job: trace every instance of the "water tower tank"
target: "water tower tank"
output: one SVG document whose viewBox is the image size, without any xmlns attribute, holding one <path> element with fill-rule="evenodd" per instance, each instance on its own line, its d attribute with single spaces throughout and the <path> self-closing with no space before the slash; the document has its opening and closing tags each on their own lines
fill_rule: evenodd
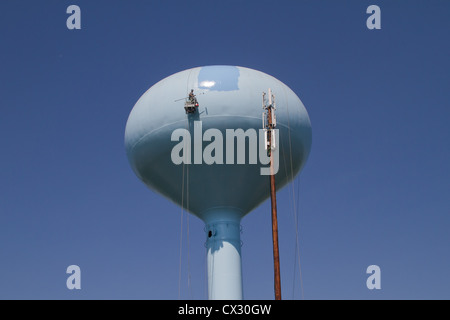
<svg viewBox="0 0 450 320">
<path fill-rule="evenodd" d="M 261 147 L 259 133 L 262 128 L 262 94 L 270 88 L 276 99 L 276 115 L 278 134 L 277 152 L 279 156 L 278 170 L 275 176 L 277 189 L 281 188 L 297 175 L 306 162 L 311 146 L 311 126 L 307 111 L 298 97 L 289 87 L 273 77 L 262 72 L 247 68 L 232 66 L 206 66 L 181 71 L 158 82 L 142 95 L 130 113 L 125 130 L 125 145 L 128 158 L 133 171 L 148 187 L 181 206 L 205 222 L 206 240 L 208 255 L 208 293 L 210 299 L 242 299 L 240 220 L 269 197 L 269 176 L 261 174 L 261 168 L 268 167 L 260 162 Z M 184 108 L 187 96 L 192 89 L 199 104 L 194 113 L 186 113 Z M 238 135 L 244 133 L 245 149 L 240 148 Z M 208 161 L 207 155 L 214 157 L 215 162 Z M 255 147 L 258 156 L 255 164 L 254 157 Z M 255 146 L 254 134 L 258 135 Z"/>
</svg>

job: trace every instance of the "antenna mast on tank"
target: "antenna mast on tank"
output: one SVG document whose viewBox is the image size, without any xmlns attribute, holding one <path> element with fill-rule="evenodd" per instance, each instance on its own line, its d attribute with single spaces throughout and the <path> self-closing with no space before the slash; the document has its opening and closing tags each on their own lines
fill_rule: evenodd
<svg viewBox="0 0 450 320">
<path fill-rule="evenodd" d="M 274 270 L 274 280 L 275 300 L 281 300 L 281 289 L 280 266 L 279 257 L 278 234 L 277 212 L 275 176 L 273 172 L 273 157 L 272 150 L 276 148 L 275 129 L 276 125 L 275 106 L 275 97 L 272 93 L 270 87 L 268 90 L 268 104 L 266 104 L 266 93 L 263 92 L 262 106 L 264 110 L 263 117 L 263 128 L 265 135 L 265 147 L 270 158 L 270 186 L 271 206 L 272 226 L 273 248 Z"/>
</svg>

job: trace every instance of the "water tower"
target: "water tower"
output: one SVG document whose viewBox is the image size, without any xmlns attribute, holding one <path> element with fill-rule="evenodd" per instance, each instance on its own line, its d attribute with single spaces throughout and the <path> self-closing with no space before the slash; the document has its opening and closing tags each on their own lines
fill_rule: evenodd
<svg viewBox="0 0 450 320">
<path fill-rule="evenodd" d="M 262 94 L 270 88 L 276 99 L 277 144 L 279 159 L 274 183 L 279 190 L 297 175 L 306 162 L 311 146 L 311 125 L 306 109 L 295 93 L 283 83 L 268 74 L 247 68 L 232 66 L 204 66 L 190 69 L 176 73 L 158 82 L 142 95 L 130 113 L 125 130 L 125 143 L 127 155 L 133 171 L 148 187 L 181 206 L 205 222 L 209 299 L 242 299 L 242 286 L 240 224 L 241 219 L 269 197 L 269 176 L 261 173 L 265 165 L 254 158 L 255 142 L 259 156 L 268 150 L 261 150 L 261 138 L 259 134 L 262 127 Z M 192 101 L 187 96 L 192 91 L 198 104 L 190 113 L 185 107 Z M 239 146 L 238 141 L 244 133 L 244 151 Z M 253 134 L 257 134 L 256 142 Z"/>
</svg>

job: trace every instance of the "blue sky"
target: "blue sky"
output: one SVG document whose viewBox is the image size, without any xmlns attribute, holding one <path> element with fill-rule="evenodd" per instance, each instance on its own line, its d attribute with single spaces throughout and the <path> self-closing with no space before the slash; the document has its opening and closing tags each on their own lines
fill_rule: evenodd
<svg viewBox="0 0 450 320">
<path fill-rule="evenodd" d="M 205 256 L 203 222 L 193 216 L 183 216 L 181 279 L 179 286 L 181 209 L 145 187 L 130 169 L 124 150 L 124 131 L 129 112 L 142 94 L 154 83 L 178 71 L 200 66 L 218 64 L 245 66 L 268 73 L 288 85 L 303 101 L 312 122 L 313 142 L 309 161 L 295 182 L 278 193 L 278 208 L 283 299 L 449 299 L 450 189 L 449 159 L 450 82 L 449 1 L 252 1 L 6 1 L 0 1 L 0 105 L 2 113 L 0 120 L 0 299 L 206 299 Z M 268 201 L 243 219 L 242 252 L 245 299 L 273 299 L 273 281 L 270 209 Z M 66 29 L 66 8 L 73 3 L 81 7 L 81 30 Z M 73 263 L 81 267 L 81 290 L 66 289 L 66 268 Z M 381 8 L 381 30 L 366 29 L 366 8 L 373 3 Z M 366 289 L 366 268 L 374 264 L 381 267 L 381 290 Z M 299 217 L 301 273 L 300 279 L 295 246 L 294 213 Z M 298 196 L 298 213 L 292 207 Z"/>
</svg>

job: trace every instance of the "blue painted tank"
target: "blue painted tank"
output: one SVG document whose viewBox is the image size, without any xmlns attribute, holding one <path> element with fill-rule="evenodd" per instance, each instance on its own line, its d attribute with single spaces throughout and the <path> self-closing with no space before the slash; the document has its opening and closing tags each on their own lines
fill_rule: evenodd
<svg viewBox="0 0 450 320">
<path fill-rule="evenodd" d="M 269 197 L 269 176 L 261 174 L 261 169 L 267 167 L 261 154 L 268 154 L 264 147 L 264 138 L 252 140 L 251 133 L 257 134 L 263 126 L 262 94 L 270 88 L 276 99 L 277 135 L 278 143 L 274 151 L 279 155 L 276 183 L 278 189 L 284 186 L 297 175 L 306 162 L 311 146 L 311 126 L 307 112 L 297 95 L 283 83 L 273 77 L 261 72 L 243 67 L 229 66 L 207 66 L 186 70 L 167 77 L 154 85 L 139 99 L 130 113 L 125 130 L 125 143 L 127 155 L 132 168 L 138 177 L 151 189 L 161 194 L 205 221 L 208 281 L 208 295 L 210 299 L 243 299 L 242 282 L 240 228 L 240 219 Z M 185 113 L 185 98 L 192 89 L 199 105 L 194 113 Z M 241 146 L 233 135 L 227 136 L 230 131 L 234 133 L 240 132 L 245 134 Z"/>
<path fill-rule="evenodd" d="M 277 129 L 279 129 L 279 170 L 276 176 L 277 190 L 287 184 L 303 167 L 310 151 L 311 143 L 311 125 L 306 109 L 298 97 L 290 88 L 270 75 L 248 68 L 232 66 L 204 66 L 183 71 L 170 76 L 157 83 L 144 93 L 135 105 L 128 118 L 125 135 L 126 152 L 131 166 L 138 177 L 151 189 L 163 195 L 181 206 L 182 194 L 183 166 L 174 164 L 171 158 L 171 153 L 178 141 L 171 141 L 171 136 L 175 129 L 186 128 L 191 134 L 191 144 L 194 144 L 194 121 L 201 121 L 202 133 L 211 128 L 219 129 L 226 138 L 226 129 L 253 129 L 257 130 L 262 128 L 262 93 L 271 88 L 276 100 Z M 189 203 L 184 199 L 183 206 L 202 220 L 207 220 L 208 211 L 217 207 L 227 207 L 243 216 L 262 203 L 269 195 L 269 177 L 260 174 L 261 163 L 249 164 L 248 158 L 245 164 L 212 164 L 194 164 L 194 152 L 192 152 L 192 163 L 189 167 L 189 180 L 185 179 L 185 189 L 189 186 Z M 198 112 L 192 115 L 185 114 L 183 97 L 187 96 L 192 88 L 197 96 L 199 104 Z M 211 142 L 203 141 L 203 149 Z M 226 157 L 224 140 L 224 158 Z"/>
</svg>

